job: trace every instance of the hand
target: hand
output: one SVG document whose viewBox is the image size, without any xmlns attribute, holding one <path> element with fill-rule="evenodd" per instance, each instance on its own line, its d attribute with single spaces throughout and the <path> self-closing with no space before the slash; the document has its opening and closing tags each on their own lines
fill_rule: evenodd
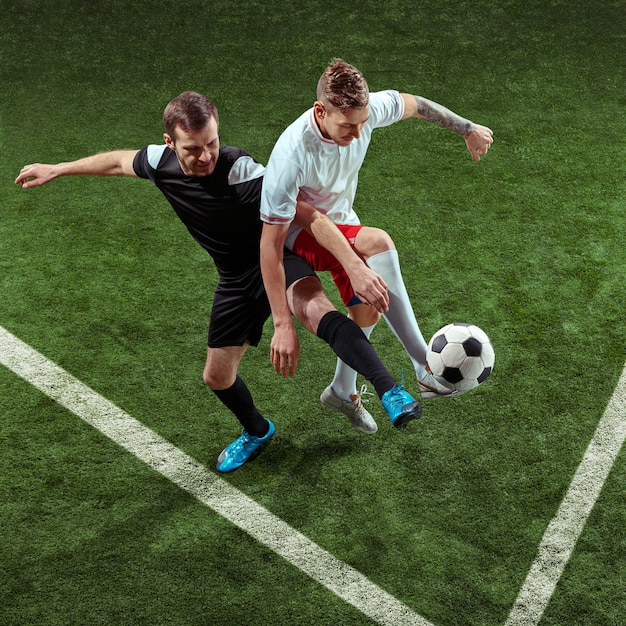
<svg viewBox="0 0 626 626">
<path fill-rule="evenodd" d="M 471 132 L 468 136 L 464 137 L 465 142 L 470 153 L 473 159 L 478 162 L 482 156 L 484 156 L 493 142 L 493 134 L 492 130 L 485 126 L 474 124 Z"/>
<path fill-rule="evenodd" d="M 297 363 L 299 358 L 300 348 L 299 340 L 293 323 L 280 328 L 275 328 L 274 334 L 271 341 L 270 352 L 270 357 L 276 373 L 280 374 L 285 378 L 295 375 Z"/>
<path fill-rule="evenodd" d="M 353 289 L 358 298 L 364 303 L 369 305 L 376 309 L 379 313 L 383 313 L 387 311 L 389 307 L 389 296 L 386 284 L 382 278 L 375 272 L 363 263 L 356 272 L 352 271 L 349 276 Z"/>
<path fill-rule="evenodd" d="M 24 188 L 34 187 L 43 185 L 53 180 L 56 176 L 54 173 L 54 165 L 42 164 L 37 163 L 29 165 L 23 167 L 15 181 L 15 183 L 20 185 Z"/>
</svg>

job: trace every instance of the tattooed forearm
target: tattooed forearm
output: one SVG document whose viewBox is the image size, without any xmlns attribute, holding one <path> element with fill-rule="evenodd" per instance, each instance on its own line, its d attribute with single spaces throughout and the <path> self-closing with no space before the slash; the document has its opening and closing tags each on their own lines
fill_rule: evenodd
<svg viewBox="0 0 626 626">
<path fill-rule="evenodd" d="M 473 128 L 472 122 L 459 116 L 448 109 L 432 101 L 426 99 L 419 96 L 415 96 L 415 100 L 417 105 L 417 112 L 419 116 L 427 121 L 431 122 L 458 133 L 464 137 L 469 136 Z"/>
</svg>

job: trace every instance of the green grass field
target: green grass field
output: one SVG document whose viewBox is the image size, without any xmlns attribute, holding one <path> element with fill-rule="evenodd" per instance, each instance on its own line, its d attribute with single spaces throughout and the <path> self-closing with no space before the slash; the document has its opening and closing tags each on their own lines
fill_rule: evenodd
<svg viewBox="0 0 626 626">
<path fill-rule="evenodd" d="M 219 451 L 237 435 L 237 423 L 202 384 L 206 330 L 216 276 L 208 256 L 194 243 L 158 191 L 146 180 L 68 178 L 26 191 L 12 183 L 25 163 L 69 161 L 101 151 L 161 143 L 163 106 L 185 89 L 207 93 L 219 106 L 222 143 L 242 147 L 265 163 L 279 133 L 314 101 L 316 81 L 331 57 L 340 56 L 362 69 L 372 90 L 391 88 L 428 97 L 494 130 L 495 144 L 479 165 L 473 162 L 459 137 L 415 119 L 376 132 L 363 169 L 356 207 L 364 223 L 387 229 L 396 242 L 418 320 L 426 337 L 450 321 L 471 321 L 488 332 L 496 350 L 496 371 L 480 389 L 454 400 L 424 400 L 424 417 L 400 433 L 391 427 L 378 403 L 369 405 L 381 428 L 374 437 L 355 432 L 343 416 L 323 410 L 317 397 L 333 376 L 335 359 L 326 345 L 303 331 L 298 375 L 287 381 L 275 376 L 268 358 L 271 321 L 259 348 L 248 352 L 240 369 L 260 408 L 277 424 L 277 436 L 262 456 L 225 480 L 435 626 L 503 626 L 511 613 L 550 521 L 555 517 L 618 383 L 626 359 L 625 2 L 447 1 L 424 6 L 404 2 L 284 3 L 277 0 L 197 3 L 49 0 L 0 1 L 0 139 L 2 143 L 0 225 L 0 328 L 4 328 L 212 471 Z M 373 620 L 9 370 L 0 365 L 0 621 L 1 625 L 370 625 Z M 541 626 L 619 626 L 626 623 L 624 451 L 617 458 L 540 620 Z M 388 367 L 417 394 L 408 358 L 383 321 L 371 337 Z"/>
</svg>

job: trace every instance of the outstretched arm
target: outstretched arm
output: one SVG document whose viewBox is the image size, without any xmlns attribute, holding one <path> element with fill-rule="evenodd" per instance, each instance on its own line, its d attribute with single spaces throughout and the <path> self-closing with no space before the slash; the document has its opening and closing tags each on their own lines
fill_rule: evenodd
<svg viewBox="0 0 626 626">
<path fill-rule="evenodd" d="M 332 253 L 345 270 L 349 278 L 355 293 L 361 301 L 373 307 L 381 313 L 387 312 L 389 305 L 389 298 L 386 285 L 382 278 L 367 266 L 363 260 L 358 255 L 338 228 L 327 216 L 320 212 L 311 205 L 298 199 L 294 223 L 307 231 L 316 239 L 318 243 Z"/>
<path fill-rule="evenodd" d="M 263 227 L 260 246 L 260 262 L 264 285 L 271 308 L 274 327 L 274 334 L 271 341 L 270 350 L 270 356 L 276 372 L 286 377 L 295 375 L 300 348 L 299 341 L 291 315 L 286 293 L 286 283 L 284 269 L 284 257 L 283 248 L 289 225 L 274 225 L 265 223 Z"/>
<path fill-rule="evenodd" d="M 493 132 L 488 127 L 476 124 L 460 116 L 443 106 L 419 96 L 402 93 L 401 95 L 405 104 L 405 112 L 402 120 L 411 117 L 417 117 L 451 130 L 462 136 L 472 157 L 476 161 L 480 161 L 481 156 L 485 155 L 493 142 Z"/>
<path fill-rule="evenodd" d="M 120 150 L 97 154 L 74 161 L 55 164 L 33 164 L 23 167 L 15 182 L 25 188 L 41 186 L 61 176 L 79 175 L 108 176 L 125 176 L 136 177 L 133 167 L 133 160 L 138 151 L 134 150 Z"/>
</svg>

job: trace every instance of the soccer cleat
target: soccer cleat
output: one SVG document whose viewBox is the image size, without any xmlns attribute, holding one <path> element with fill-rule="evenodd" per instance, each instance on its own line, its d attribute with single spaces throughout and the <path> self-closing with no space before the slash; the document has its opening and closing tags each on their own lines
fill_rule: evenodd
<svg viewBox="0 0 626 626">
<path fill-rule="evenodd" d="M 226 473 L 236 470 L 259 453 L 262 449 L 270 440 L 275 432 L 275 428 L 273 424 L 270 420 L 266 419 L 269 425 L 269 429 L 267 433 L 264 437 L 257 437 L 250 435 L 244 428 L 241 435 L 221 452 L 217 461 L 216 467 L 219 472 Z"/>
<path fill-rule="evenodd" d="M 421 395 L 424 399 L 444 396 L 449 398 L 461 395 L 465 391 L 457 390 L 453 390 L 448 388 L 438 381 L 435 376 L 427 366 L 425 375 L 422 379 L 418 379 L 418 385 L 420 389 Z"/>
<path fill-rule="evenodd" d="M 384 408 L 389 415 L 392 425 L 398 429 L 402 429 L 412 420 L 420 417 L 422 412 L 420 404 L 401 386 L 395 385 L 393 388 L 384 393 L 381 399 Z"/>
<path fill-rule="evenodd" d="M 378 428 L 376 422 L 368 411 L 364 408 L 362 396 L 367 393 L 367 386 L 363 385 L 359 393 L 352 394 L 350 401 L 337 397 L 330 384 L 323 392 L 320 397 L 321 403 L 326 407 L 332 410 L 344 413 L 349 419 L 352 425 L 359 431 L 371 434 L 377 432 Z"/>
</svg>

